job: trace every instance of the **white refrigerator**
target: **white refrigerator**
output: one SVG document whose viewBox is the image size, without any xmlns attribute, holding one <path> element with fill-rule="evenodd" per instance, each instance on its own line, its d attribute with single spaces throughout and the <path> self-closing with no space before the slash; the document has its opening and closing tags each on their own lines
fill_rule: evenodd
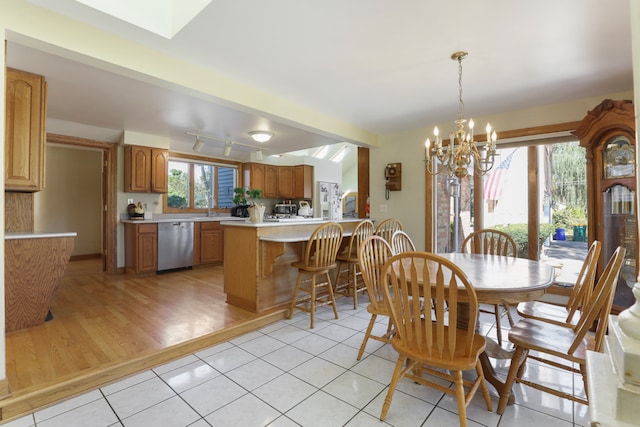
<svg viewBox="0 0 640 427">
<path fill-rule="evenodd" d="M 342 192 L 340 183 L 318 181 L 318 185 L 319 203 L 318 202 L 319 210 L 318 215 L 326 219 L 333 221 L 342 219 Z"/>
</svg>

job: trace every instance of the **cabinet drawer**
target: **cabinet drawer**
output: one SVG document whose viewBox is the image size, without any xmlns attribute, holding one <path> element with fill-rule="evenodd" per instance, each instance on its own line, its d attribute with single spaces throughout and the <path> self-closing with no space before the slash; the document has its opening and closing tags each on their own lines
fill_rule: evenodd
<svg viewBox="0 0 640 427">
<path fill-rule="evenodd" d="M 142 234 L 153 233 L 157 233 L 157 224 L 153 223 L 154 224 L 138 224 L 138 233 Z"/>
</svg>

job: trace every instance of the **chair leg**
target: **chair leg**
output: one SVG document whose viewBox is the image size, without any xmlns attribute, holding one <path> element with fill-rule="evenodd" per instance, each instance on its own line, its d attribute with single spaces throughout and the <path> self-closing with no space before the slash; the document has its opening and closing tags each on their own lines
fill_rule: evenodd
<svg viewBox="0 0 640 427">
<path fill-rule="evenodd" d="M 585 391 L 585 395 L 587 399 L 587 402 L 589 399 L 589 395 L 588 382 L 587 375 L 586 364 L 580 364 L 580 370 L 583 380 Z"/>
<path fill-rule="evenodd" d="M 334 285 L 334 293 L 337 294 L 341 293 L 340 288 L 340 280 L 339 280 L 342 274 L 343 270 L 343 262 L 338 260 L 337 265 L 337 269 L 335 281 L 333 287 Z M 347 277 L 348 279 L 348 274 Z"/>
<path fill-rule="evenodd" d="M 297 299 L 299 289 L 301 281 L 301 274 L 299 271 L 298 274 L 294 290 L 291 304 L 289 313 L 287 319 L 291 319 L 294 311 Z"/>
<path fill-rule="evenodd" d="M 496 323 L 497 339 L 499 345 L 502 346 L 501 324 L 501 320 L 500 322 L 501 317 L 500 310 L 500 306 L 496 304 L 494 306 Z"/>
<path fill-rule="evenodd" d="M 399 356 L 395 366 L 394 370 L 387 394 L 384 401 L 380 418 L 381 422 L 385 419 L 390 406 L 393 395 L 398 382 L 400 379 L 404 366 L 407 357 Z"/>
<path fill-rule="evenodd" d="M 511 327 L 514 326 L 514 321 L 512 317 L 509 304 L 505 303 L 504 305 L 509 323 Z"/>
<path fill-rule="evenodd" d="M 488 411 L 492 412 L 492 406 L 491 397 L 485 379 L 481 361 L 479 359 L 476 364 L 476 369 L 477 375 L 480 381 L 481 391 L 487 407 Z"/>
<path fill-rule="evenodd" d="M 454 371 L 454 375 L 455 381 L 454 380 L 455 387 L 455 391 L 457 402 L 459 418 L 460 427 L 467 427 L 466 412 L 466 402 L 465 393 L 462 375 L 462 371 Z"/>
<path fill-rule="evenodd" d="M 377 319 L 377 313 L 376 315 L 375 313 L 371 315 L 371 318 L 366 331 L 365 334 L 364 338 L 358 353 L 357 360 L 360 360 L 363 354 L 366 347 L 367 342 L 371 334 L 372 329 L 375 323 L 376 317 Z"/>
<path fill-rule="evenodd" d="M 314 328 L 315 307 L 316 301 L 316 274 L 312 274 L 311 281 L 311 286 L 310 290 L 311 294 L 310 305 L 310 329 Z"/>
<path fill-rule="evenodd" d="M 335 319 L 338 319 L 338 316 L 337 307 L 333 290 L 332 285 L 330 280 L 330 276 L 328 272 L 326 272 L 326 277 L 330 298 L 334 313 L 335 317 Z"/>
<path fill-rule="evenodd" d="M 356 265 L 357 264 L 353 263 L 349 265 L 349 272 L 351 276 L 352 285 L 353 293 L 353 307 L 355 311 L 357 308 L 357 284 L 356 269 Z"/>
<path fill-rule="evenodd" d="M 503 392 L 500 397 L 498 406 L 497 413 L 501 415 L 504 411 L 511 393 L 511 389 L 514 383 L 516 376 L 516 374 L 519 369 L 520 365 L 524 359 L 525 353 L 525 349 L 520 346 L 516 346 L 515 352 L 512 357 L 511 363 L 507 377 L 504 386 Z"/>
</svg>

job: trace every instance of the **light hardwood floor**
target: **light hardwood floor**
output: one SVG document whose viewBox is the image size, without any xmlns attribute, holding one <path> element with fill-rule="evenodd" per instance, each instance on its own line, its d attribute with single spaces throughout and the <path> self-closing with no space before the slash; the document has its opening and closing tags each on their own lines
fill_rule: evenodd
<svg viewBox="0 0 640 427">
<path fill-rule="evenodd" d="M 285 312 L 281 310 L 259 315 L 228 305 L 225 301 L 222 267 L 209 267 L 138 278 L 130 275 L 110 275 L 100 272 L 100 259 L 70 262 L 51 310 L 54 318 L 43 325 L 6 334 L 6 373 L 12 396 L 0 402 L 1 420 L 7 420 L 42 408 L 67 398 L 109 383 L 123 377 L 155 366 L 241 334 L 284 317 Z"/>
</svg>

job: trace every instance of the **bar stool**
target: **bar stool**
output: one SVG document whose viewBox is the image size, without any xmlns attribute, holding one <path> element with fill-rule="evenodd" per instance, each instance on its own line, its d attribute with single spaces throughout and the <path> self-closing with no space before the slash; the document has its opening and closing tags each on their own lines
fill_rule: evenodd
<svg viewBox="0 0 640 427">
<path fill-rule="evenodd" d="M 336 257 L 342 241 L 343 229 L 338 223 L 328 222 L 317 227 L 311 235 L 304 250 L 303 259 L 292 263 L 291 266 L 298 269 L 298 274 L 288 317 L 290 320 L 296 308 L 310 313 L 310 328 L 314 328 L 314 321 L 316 305 L 332 304 L 335 317 L 338 320 L 338 315 L 332 286 L 329 271 L 336 266 Z M 298 300 L 298 292 L 307 292 L 308 296 Z M 318 293 L 317 290 L 323 287 L 327 289 Z M 304 280 L 305 276 L 310 276 Z"/>
<path fill-rule="evenodd" d="M 354 311 L 357 307 L 357 294 L 366 290 L 366 287 L 362 279 L 362 275 L 358 266 L 358 251 L 364 239 L 374 234 L 374 225 L 372 221 L 365 219 L 357 224 L 349 240 L 347 249 L 343 252 L 337 255 L 337 272 L 335 281 L 334 290 L 334 295 L 353 296 L 353 305 Z M 340 279 L 346 271 L 346 279 L 341 284 Z"/>
</svg>

